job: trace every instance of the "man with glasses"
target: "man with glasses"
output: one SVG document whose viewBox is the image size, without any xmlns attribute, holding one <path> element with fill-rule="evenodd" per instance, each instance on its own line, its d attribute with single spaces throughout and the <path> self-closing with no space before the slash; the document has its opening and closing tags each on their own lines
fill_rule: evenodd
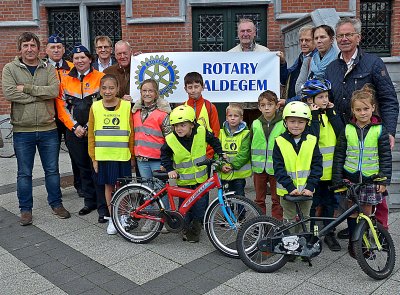
<svg viewBox="0 0 400 295">
<path fill-rule="evenodd" d="M 116 63 L 116 61 L 112 56 L 112 43 L 111 39 L 107 36 L 96 36 L 94 43 L 95 48 L 96 52 L 97 58 L 93 63 L 92 66 L 97 70 L 101 72 L 102 72 L 107 68 L 112 65 Z"/>
<path fill-rule="evenodd" d="M 351 118 L 351 106 L 350 102 L 352 94 L 355 90 L 361 89 L 364 85 L 368 83 L 372 84 L 376 92 L 376 99 L 381 118 L 389 133 L 389 143 L 392 150 L 395 143 L 395 136 L 399 111 L 399 104 L 393 84 L 382 59 L 375 55 L 364 52 L 359 46 L 361 39 L 361 20 L 346 18 L 339 21 L 336 26 L 336 39 L 340 52 L 338 58 L 329 64 L 326 71 L 326 78 L 332 83 L 331 95 L 331 99 L 345 123 L 348 123 Z M 384 227 L 388 228 L 388 206 L 385 198 L 383 202 L 377 205 L 375 214 L 377 219 Z M 338 237 L 344 239 L 348 239 L 348 233 L 345 229 L 339 232 Z"/>
</svg>

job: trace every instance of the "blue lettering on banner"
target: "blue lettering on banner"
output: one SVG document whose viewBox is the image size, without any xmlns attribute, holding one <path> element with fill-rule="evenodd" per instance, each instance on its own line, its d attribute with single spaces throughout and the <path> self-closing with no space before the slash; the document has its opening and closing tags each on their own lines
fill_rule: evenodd
<svg viewBox="0 0 400 295">
<path fill-rule="evenodd" d="M 258 66 L 258 63 L 213 63 L 215 64 L 209 63 L 203 63 L 203 74 L 207 75 L 216 74 L 222 74 L 227 75 L 232 74 L 230 75 L 237 74 L 244 75 L 255 74 Z"/>
<path fill-rule="evenodd" d="M 233 79 L 231 80 L 204 80 L 204 86 L 205 90 L 210 91 L 267 91 L 267 80 L 239 80 Z"/>
</svg>

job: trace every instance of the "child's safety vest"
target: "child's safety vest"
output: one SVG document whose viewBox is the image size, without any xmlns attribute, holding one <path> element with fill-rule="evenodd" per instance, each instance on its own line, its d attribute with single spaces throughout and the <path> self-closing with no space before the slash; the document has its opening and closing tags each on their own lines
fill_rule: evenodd
<svg viewBox="0 0 400 295">
<path fill-rule="evenodd" d="M 315 147 L 317 143 L 317 139 L 315 136 L 308 134 L 305 140 L 302 142 L 299 153 L 297 154 L 293 147 L 291 143 L 281 136 L 276 138 L 276 143 L 279 147 L 284 160 L 285 168 L 288 175 L 292 179 L 294 184 L 299 192 L 300 192 L 305 188 L 309 174 L 310 174 L 312 158 Z M 277 181 L 277 193 L 279 196 L 283 196 L 289 192 Z"/>
<path fill-rule="evenodd" d="M 129 102 L 122 100 L 118 109 L 111 111 L 105 109 L 101 100 L 93 103 L 92 108 L 94 116 L 94 125 L 95 151 L 95 161 L 127 161 L 131 159 L 131 154 L 129 149 L 130 123 L 131 106 Z"/>
<path fill-rule="evenodd" d="M 252 171 L 256 173 L 261 173 L 265 170 L 269 175 L 274 175 L 272 156 L 275 142 L 275 138 L 282 134 L 286 130 L 283 124 L 282 120 L 276 123 L 270 134 L 267 143 L 261 121 L 258 119 L 253 122 L 252 128 L 253 136 L 251 146 L 251 159 Z"/>
<path fill-rule="evenodd" d="M 194 136 L 192 146 L 190 152 L 181 144 L 174 133 L 168 134 L 165 139 L 168 145 L 173 151 L 173 160 L 175 169 L 179 175 L 179 177 L 176 182 L 178 186 L 193 185 L 200 183 L 202 183 L 207 180 L 207 165 L 199 166 L 195 165 L 206 159 L 206 129 L 202 126 L 198 126 L 197 132 Z"/>
<path fill-rule="evenodd" d="M 361 170 L 362 175 L 367 177 L 379 173 L 379 167 L 378 140 L 382 131 L 382 125 L 377 125 L 371 126 L 364 140 L 363 141 L 359 141 L 356 128 L 350 124 L 346 124 L 345 132 L 347 143 L 346 157 L 344 165 L 344 169 L 351 173 L 354 173 Z"/>
<path fill-rule="evenodd" d="M 328 119 L 327 114 L 322 114 L 321 116 L 324 126 L 321 122 L 320 125 L 319 141 L 318 142 L 320 151 L 323 157 L 323 174 L 320 180 L 332 180 L 332 167 L 333 161 L 334 151 L 336 144 L 336 135 L 332 126 Z"/>
<path fill-rule="evenodd" d="M 223 151 L 227 154 L 229 162 L 232 162 L 239 151 L 243 140 L 249 133 L 249 130 L 244 130 L 232 136 L 231 135 L 227 135 L 224 129 L 220 129 L 219 139 L 220 139 Z M 251 176 L 252 172 L 251 167 L 250 160 L 238 170 L 234 170 L 233 173 L 221 173 L 221 180 L 225 180 L 244 179 Z"/>
</svg>

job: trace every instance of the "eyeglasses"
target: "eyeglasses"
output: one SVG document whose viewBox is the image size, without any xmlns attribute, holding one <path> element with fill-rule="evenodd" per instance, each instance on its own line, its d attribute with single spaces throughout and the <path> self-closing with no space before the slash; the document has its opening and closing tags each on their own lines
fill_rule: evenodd
<svg viewBox="0 0 400 295">
<path fill-rule="evenodd" d="M 345 37 L 347 39 L 348 39 L 354 36 L 354 35 L 358 35 L 360 33 L 352 32 L 354 33 L 339 34 L 336 35 L 336 39 L 343 39 Z"/>
<path fill-rule="evenodd" d="M 96 49 L 105 49 L 103 50 L 109 49 L 112 47 L 110 46 L 97 46 Z"/>
</svg>

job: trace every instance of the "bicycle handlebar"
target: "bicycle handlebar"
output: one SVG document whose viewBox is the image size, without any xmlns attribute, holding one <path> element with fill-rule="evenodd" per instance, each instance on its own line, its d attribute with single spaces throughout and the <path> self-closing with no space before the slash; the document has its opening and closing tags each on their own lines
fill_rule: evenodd
<svg viewBox="0 0 400 295">
<path fill-rule="evenodd" d="M 227 161 L 223 159 L 217 159 L 219 160 L 214 159 L 210 159 L 208 158 L 203 161 L 196 164 L 196 166 L 210 165 L 215 164 L 218 166 L 224 163 L 227 163 Z"/>
<path fill-rule="evenodd" d="M 338 184 L 330 186 L 329 185 L 329 190 L 331 190 L 333 191 L 345 188 L 349 188 L 353 186 L 371 183 L 377 183 L 385 181 L 388 178 L 379 174 L 376 174 L 371 176 L 368 178 L 372 180 L 370 181 L 358 183 L 353 183 L 346 179 L 342 180 L 342 182 Z"/>
</svg>

